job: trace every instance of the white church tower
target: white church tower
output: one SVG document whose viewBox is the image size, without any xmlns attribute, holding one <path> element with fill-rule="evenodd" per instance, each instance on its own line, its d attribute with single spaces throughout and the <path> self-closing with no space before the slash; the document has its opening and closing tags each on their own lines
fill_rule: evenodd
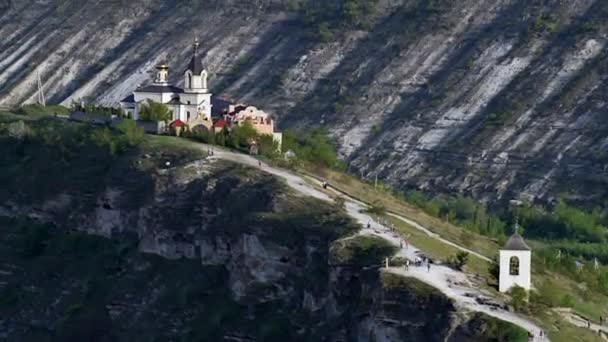
<svg viewBox="0 0 608 342">
<path fill-rule="evenodd" d="M 518 227 L 516 222 L 515 227 L 515 233 L 509 239 L 505 245 L 499 252 L 499 264 L 500 268 L 499 279 L 499 291 L 504 293 L 509 291 L 515 285 L 522 287 L 526 290 L 530 290 L 531 286 L 531 248 L 525 242 L 522 236 L 517 233 Z"/>
<path fill-rule="evenodd" d="M 204 68 L 198 51 L 199 45 L 198 39 L 195 38 L 193 55 L 187 69 L 184 73 L 184 93 L 180 95 L 180 99 L 185 108 L 185 117 L 186 121 L 191 121 L 196 119 L 211 120 L 211 93 L 209 93 L 207 80 L 208 76 L 207 70 Z"/>
</svg>

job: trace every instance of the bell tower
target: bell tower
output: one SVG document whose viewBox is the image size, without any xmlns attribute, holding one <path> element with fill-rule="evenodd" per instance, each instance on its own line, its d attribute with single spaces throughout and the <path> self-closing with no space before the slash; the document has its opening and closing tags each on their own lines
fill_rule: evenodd
<svg viewBox="0 0 608 342">
<path fill-rule="evenodd" d="M 186 116 L 188 121 L 197 118 L 201 118 L 205 120 L 211 120 L 211 98 L 212 94 L 208 92 L 208 85 L 207 81 L 208 75 L 207 71 L 203 65 L 199 50 L 200 45 L 198 38 L 195 38 L 193 46 L 193 54 L 187 68 L 184 73 L 184 93 L 181 97 L 181 101 L 186 104 L 187 115 Z"/>
<path fill-rule="evenodd" d="M 157 85 L 168 85 L 168 76 L 169 68 L 167 64 L 168 63 L 162 62 L 156 67 L 157 70 L 155 78 L 153 83 Z"/>
<path fill-rule="evenodd" d="M 499 292 L 508 292 L 512 287 L 517 286 L 524 288 L 526 290 L 530 290 L 531 286 L 531 248 L 525 242 L 523 238 L 518 232 L 518 224 L 516 219 L 514 230 L 514 234 L 510 237 L 505 245 L 499 251 L 499 267 L 500 271 L 499 278 Z"/>
<path fill-rule="evenodd" d="M 184 74 L 184 87 L 186 92 L 193 92 L 206 93 L 208 90 L 207 82 L 207 78 L 208 74 L 202 63 L 201 59 L 199 55 L 199 47 L 200 45 L 198 39 L 195 39 L 194 44 L 193 55 L 187 69 Z"/>
</svg>

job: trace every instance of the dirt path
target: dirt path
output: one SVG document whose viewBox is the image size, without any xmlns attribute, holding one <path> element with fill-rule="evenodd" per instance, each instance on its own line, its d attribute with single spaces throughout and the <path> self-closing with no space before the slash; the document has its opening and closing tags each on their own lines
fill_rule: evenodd
<svg viewBox="0 0 608 342">
<path fill-rule="evenodd" d="M 465 274 L 445 266 L 432 264 L 430 270 L 426 267 L 417 267 L 411 266 L 408 271 L 401 267 L 390 267 L 382 271 L 416 278 L 438 289 L 454 301 L 456 306 L 468 310 L 485 313 L 489 315 L 515 324 L 531 332 L 535 335 L 534 341 L 548 341 L 547 337 L 543 339 L 538 336 L 541 329 L 533 322 L 512 312 L 505 310 L 493 299 L 474 287 Z M 226 160 L 256 168 L 284 179 L 291 188 L 304 195 L 327 201 L 333 201 L 328 195 L 317 189 L 301 177 L 290 172 L 270 166 L 250 156 L 231 152 L 203 145 L 199 145 L 206 149 L 213 148 L 213 155 L 207 158 Z M 421 252 L 413 246 L 401 246 L 402 238 L 388 228 L 377 223 L 368 215 L 362 212 L 368 206 L 355 198 L 345 197 L 345 207 L 348 214 L 364 227 L 358 234 L 376 235 L 383 238 L 399 248 L 397 255 L 414 260 Z M 431 237 L 441 239 L 425 228 L 412 221 L 417 228 L 428 231 Z M 411 225 L 407 218 L 396 217 Z M 372 227 L 367 228 L 368 222 Z"/>
<path fill-rule="evenodd" d="M 608 325 L 599 325 L 595 323 L 589 321 L 585 318 L 575 313 L 571 311 L 573 310 L 569 309 L 554 309 L 555 313 L 556 312 L 572 324 L 576 326 L 588 329 L 599 334 L 604 340 L 608 341 Z"/>
<path fill-rule="evenodd" d="M 428 236 L 439 241 L 463 251 L 467 252 L 478 257 L 487 262 L 492 262 L 492 260 L 486 256 L 448 240 L 444 239 L 440 235 L 433 232 L 429 229 L 423 226 L 417 222 L 395 213 L 389 212 L 388 211 L 387 215 L 397 219 L 423 232 Z M 344 193 L 332 187 L 328 187 L 329 190 L 336 194 L 355 202 L 364 207 L 367 207 L 368 205 L 358 199 Z M 305 177 L 316 183 L 320 186 L 321 185 L 321 181 L 315 177 L 309 176 Z"/>
</svg>

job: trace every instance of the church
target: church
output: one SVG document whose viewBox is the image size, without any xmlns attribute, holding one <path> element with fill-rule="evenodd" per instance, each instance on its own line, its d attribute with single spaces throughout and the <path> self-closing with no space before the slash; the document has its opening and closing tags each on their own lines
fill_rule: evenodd
<svg viewBox="0 0 608 342">
<path fill-rule="evenodd" d="M 199 42 L 195 39 L 192 59 L 183 74 L 184 80 L 184 89 L 169 84 L 169 66 L 164 62 L 159 64 L 152 84 L 146 86 L 138 87 L 133 93 L 120 102 L 121 107 L 128 117 L 139 121 L 141 106 L 149 101 L 165 104 L 173 114 L 168 127 L 190 130 L 203 129 L 216 133 L 225 129 L 230 131 L 231 127 L 245 124 L 247 121 L 261 135 L 270 135 L 280 148 L 282 141 L 282 133 L 275 130 L 275 121 L 270 115 L 252 106 L 234 103 L 225 99 L 213 99 L 208 87 L 208 73 L 202 62 L 202 58 L 199 54 Z"/>
<path fill-rule="evenodd" d="M 518 232 L 518 226 L 516 221 L 514 234 L 510 237 L 504 246 L 499 251 L 499 291 L 504 293 L 510 291 L 514 286 L 518 286 L 526 290 L 531 290 L 531 249 L 526 243 L 522 236 Z"/>
<path fill-rule="evenodd" d="M 137 88 L 132 94 L 121 101 L 121 107 L 129 117 L 135 120 L 139 120 L 139 114 L 141 105 L 149 100 L 167 105 L 173 114 L 172 122 L 179 121 L 185 123 L 199 122 L 208 128 L 212 126 L 212 107 L 211 100 L 212 94 L 209 92 L 207 80 L 208 76 L 207 70 L 203 67 L 202 61 L 199 55 L 199 44 L 197 39 L 194 44 L 194 49 L 192 58 L 187 68 L 184 72 L 184 89 L 174 86 L 169 83 L 169 67 L 166 63 L 162 63 L 156 67 L 156 74 L 153 83 L 149 85 Z"/>
</svg>

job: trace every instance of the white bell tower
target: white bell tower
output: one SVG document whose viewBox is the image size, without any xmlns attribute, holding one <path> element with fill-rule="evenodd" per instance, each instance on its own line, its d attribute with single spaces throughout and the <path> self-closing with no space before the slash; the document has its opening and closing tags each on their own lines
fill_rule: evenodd
<svg viewBox="0 0 608 342">
<path fill-rule="evenodd" d="M 212 94 L 208 92 L 208 84 L 207 82 L 208 74 L 202 63 L 199 53 L 199 41 L 195 38 L 194 45 L 193 55 L 187 69 L 184 73 L 184 93 L 181 97 L 181 102 L 186 106 L 186 120 L 189 121 L 193 120 L 200 116 L 202 119 L 211 121 L 211 98 Z"/>
<path fill-rule="evenodd" d="M 514 286 L 519 286 L 529 291 L 531 287 L 531 248 L 525 242 L 522 236 L 518 234 L 518 226 L 516 221 L 514 234 L 508 240 L 504 247 L 499 250 L 499 266 L 500 270 L 499 277 L 499 291 L 504 293 L 509 291 Z"/>
<path fill-rule="evenodd" d="M 155 78 L 153 82 L 156 85 L 168 85 L 168 76 L 169 68 L 166 62 L 162 62 L 156 67 L 157 71 Z"/>
</svg>

